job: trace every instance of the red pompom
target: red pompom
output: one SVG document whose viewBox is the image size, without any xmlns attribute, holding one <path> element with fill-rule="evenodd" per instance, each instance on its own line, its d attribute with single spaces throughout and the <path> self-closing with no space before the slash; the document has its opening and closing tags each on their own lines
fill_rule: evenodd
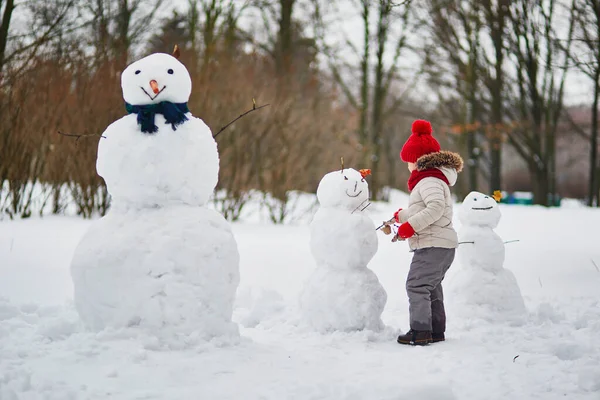
<svg viewBox="0 0 600 400">
<path fill-rule="evenodd" d="M 415 120 L 412 125 L 412 133 L 419 136 L 424 135 L 431 135 L 432 131 L 432 127 L 430 122 L 425 120 Z"/>
</svg>

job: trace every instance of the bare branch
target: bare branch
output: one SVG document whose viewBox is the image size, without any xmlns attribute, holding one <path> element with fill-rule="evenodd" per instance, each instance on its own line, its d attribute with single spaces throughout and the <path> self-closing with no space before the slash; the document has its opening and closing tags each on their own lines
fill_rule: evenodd
<svg viewBox="0 0 600 400">
<path fill-rule="evenodd" d="M 93 134 L 73 134 L 65 133 L 59 130 L 58 129 L 57 133 L 63 136 L 71 137 L 75 137 L 76 138 L 76 142 L 83 137 L 95 137 L 106 138 L 106 137 L 100 134 L 95 133 Z"/>
<path fill-rule="evenodd" d="M 213 138 L 215 138 L 222 132 L 231 125 L 248 114 L 261 109 L 270 105 L 271 104 L 267 104 L 257 107 L 255 102 L 253 98 L 253 105 L 252 109 L 249 110 L 240 115 L 236 118 L 224 126 L 214 135 L 213 134 Z"/>
</svg>

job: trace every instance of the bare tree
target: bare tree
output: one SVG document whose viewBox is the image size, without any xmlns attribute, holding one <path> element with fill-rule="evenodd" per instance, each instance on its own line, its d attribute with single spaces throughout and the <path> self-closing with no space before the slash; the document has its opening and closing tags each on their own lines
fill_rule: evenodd
<svg viewBox="0 0 600 400">
<path fill-rule="evenodd" d="M 480 89 L 483 85 L 483 66 L 481 37 L 483 33 L 484 18 L 481 12 L 482 3 L 478 1 L 465 2 L 432 0 L 429 5 L 429 12 L 424 18 L 428 23 L 431 33 L 431 41 L 426 47 L 425 68 L 430 81 L 441 92 L 449 89 L 459 97 L 459 105 L 456 101 L 444 102 L 444 95 L 440 94 L 442 107 L 446 104 L 451 105 L 447 111 L 450 118 L 460 132 L 460 136 L 466 136 L 467 164 L 469 190 L 478 190 L 478 177 L 481 171 L 480 159 L 482 148 L 481 135 L 478 129 L 487 112 L 487 108 L 483 101 L 483 94 Z M 450 70 L 447 77 L 446 70 Z"/>
<path fill-rule="evenodd" d="M 598 110 L 600 99 L 600 0 L 575 0 L 575 6 L 577 23 L 575 33 L 574 48 L 570 55 L 575 67 L 589 78 L 593 86 L 593 98 L 591 110 L 591 119 L 589 135 L 590 145 L 590 164 L 587 202 L 589 206 L 600 206 L 600 190 L 598 156 Z M 561 40 L 561 44 L 564 44 L 565 40 Z"/>
<path fill-rule="evenodd" d="M 84 18 L 90 18 L 93 36 L 92 44 L 97 50 L 97 54 L 100 62 L 104 62 L 108 59 L 115 62 L 121 67 L 126 64 L 130 55 L 131 47 L 143 40 L 152 28 L 152 24 L 157 12 L 164 4 L 164 0 L 80 0 Z"/>
<path fill-rule="evenodd" d="M 391 179 L 379 170 L 381 161 L 389 149 L 392 132 L 385 124 L 392 114 L 398 112 L 410 90 L 410 85 L 399 93 L 393 93 L 391 89 L 400 79 L 399 63 L 403 55 L 410 49 L 409 38 L 409 18 L 411 10 L 408 3 L 399 5 L 391 1 L 383 0 L 376 2 L 365 0 L 355 0 L 354 5 L 361 18 L 363 36 L 360 48 L 346 39 L 346 45 L 350 47 L 359 61 L 358 72 L 352 62 L 338 58 L 336 49 L 325 48 L 334 79 L 340 87 L 349 105 L 357 111 L 359 120 L 357 130 L 362 154 L 360 165 L 373 169 L 374 173 L 370 183 L 372 196 L 376 199 L 385 198 L 385 193 L 382 192 L 385 182 Z M 353 90 L 353 85 L 348 82 L 355 78 L 359 83 L 358 91 Z"/>
<path fill-rule="evenodd" d="M 489 128 L 507 132 L 507 140 L 528 165 L 533 187 L 534 200 L 537 204 L 550 205 L 554 198 L 556 185 L 555 169 L 556 137 L 559 119 L 563 110 L 564 87 L 568 69 L 569 52 L 572 41 L 574 21 L 573 7 L 568 11 L 566 21 L 568 30 L 566 46 L 556 46 L 556 33 L 553 28 L 559 18 L 556 1 L 542 2 L 535 0 L 520 0 L 511 3 L 510 8 L 511 33 L 510 40 L 510 57 L 516 70 L 515 83 L 516 91 L 513 95 L 511 108 L 509 112 L 514 122 L 510 128 L 504 125 Z"/>
</svg>

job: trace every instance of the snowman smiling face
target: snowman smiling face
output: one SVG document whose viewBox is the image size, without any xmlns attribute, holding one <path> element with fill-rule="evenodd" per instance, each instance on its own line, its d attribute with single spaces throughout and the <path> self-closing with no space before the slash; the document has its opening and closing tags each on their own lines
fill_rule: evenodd
<svg viewBox="0 0 600 400">
<path fill-rule="evenodd" d="M 369 196 L 368 184 L 363 176 L 360 172 L 350 168 L 339 171 L 336 171 L 326 174 L 322 179 L 317 190 L 317 195 L 320 205 L 324 207 L 335 207 L 353 210 L 358 208 L 363 204 L 367 203 Z"/>
<path fill-rule="evenodd" d="M 121 83 L 123 92 L 123 96 L 126 102 L 133 105 L 146 105 L 166 101 L 174 103 L 186 103 L 189 99 L 191 92 L 192 85 L 190 76 L 185 66 L 174 57 L 170 55 L 162 53 L 156 53 L 141 59 L 129 65 L 121 74 Z"/>
<path fill-rule="evenodd" d="M 498 205 L 495 199 L 492 197 L 479 192 L 471 192 L 465 197 L 459 214 L 459 218 L 462 224 L 469 226 L 481 226 L 494 228 L 498 225 L 501 215 Z"/>
</svg>

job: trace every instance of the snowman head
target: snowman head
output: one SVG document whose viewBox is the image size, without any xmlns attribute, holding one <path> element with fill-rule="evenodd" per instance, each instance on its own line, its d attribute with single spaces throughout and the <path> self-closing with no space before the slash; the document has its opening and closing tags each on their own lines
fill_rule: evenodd
<svg viewBox="0 0 600 400">
<path fill-rule="evenodd" d="M 124 100 L 128 103 L 134 105 L 147 105 L 166 101 L 174 103 L 187 103 L 191 92 L 192 85 L 190 76 L 185 66 L 174 57 L 168 54 L 162 53 L 154 53 L 129 65 L 122 73 L 121 78 L 121 82 Z"/>
<path fill-rule="evenodd" d="M 350 168 L 338 171 L 330 172 L 323 177 L 319 184 L 317 191 L 317 197 L 319 202 L 322 207 L 330 207 L 346 209 L 352 211 L 358 208 L 363 204 L 366 204 L 369 198 L 369 192 L 368 185 L 365 178 L 370 172 L 366 170 L 357 171 Z"/>
<path fill-rule="evenodd" d="M 498 225 L 501 215 L 497 202 L 493 197 L 474 191 L 467 195 L 464 200 L 459 214 L 459 218 L 462 224 L 468 226 L 480 226 L 494 228 Z"/>
</svg>

